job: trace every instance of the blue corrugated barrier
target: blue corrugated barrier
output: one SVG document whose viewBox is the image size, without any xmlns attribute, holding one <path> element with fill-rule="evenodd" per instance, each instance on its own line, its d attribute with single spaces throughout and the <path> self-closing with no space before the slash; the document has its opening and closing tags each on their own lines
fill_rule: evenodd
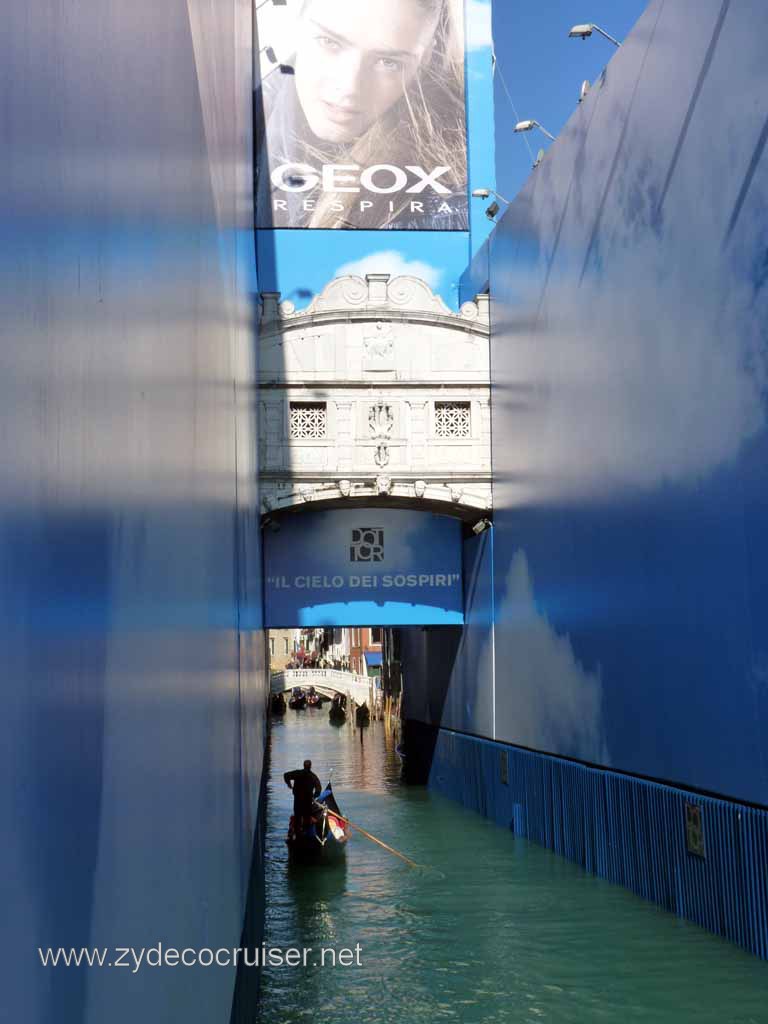
<svg viewBox="0 0 768 1024">
<path fill-rule="evenodd" d="M 429 776 L 430 786 L 515 832 L 581 865 L 585 870 L 627 888 L 662 907 L 740 945 L 761 958 L 768 959 L 768 811 L 581 764 L 445 730 L 440 730 Z M 704 854 L 689 852 L 685 809 L 699 809 Z"/>
</svg>

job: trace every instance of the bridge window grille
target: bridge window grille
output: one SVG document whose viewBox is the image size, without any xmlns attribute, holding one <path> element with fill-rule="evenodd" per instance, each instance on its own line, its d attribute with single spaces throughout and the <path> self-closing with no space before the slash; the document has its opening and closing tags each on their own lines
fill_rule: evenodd
<svg viewBox="0 0 768 1024">
<path fill-rule="evenodd" d="M 326 403 L 292 403 L 290 405 L 290 413 L 289 434 L 292 439 L 321 439 L 327 437 L 327 416 Z"/>
<path fill-rule="evenodd" d="M 471 411 L 469 402 L 461 402 L 449 401 L 449 402 L 435 402 L 435 435 L 440 438 L 469 438 L 471 434 Z"/>
</svg>

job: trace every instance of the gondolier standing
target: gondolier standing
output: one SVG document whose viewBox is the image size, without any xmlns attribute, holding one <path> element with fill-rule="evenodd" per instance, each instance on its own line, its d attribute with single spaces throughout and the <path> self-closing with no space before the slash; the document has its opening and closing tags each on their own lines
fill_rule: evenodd
<svg viewBox="0 0 768 1024">
<path fill-rule="evenodd" d="M 311 760 L 304 760 L 303 768 L 284 773 L 284 779 L 288 788 L 292 789 L 294 797 L 294 816 L 297 829 L 304 829 L 306 820 L 312 817 L 314 799 L 322 793 L 322 786 L 319 779 L 311 770 Z"/>
</svg>

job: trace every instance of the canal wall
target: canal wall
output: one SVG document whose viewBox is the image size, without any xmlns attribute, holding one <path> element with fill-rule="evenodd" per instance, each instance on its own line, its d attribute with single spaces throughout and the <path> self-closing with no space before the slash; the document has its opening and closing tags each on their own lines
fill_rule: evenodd
<svg viewBox="0 0 768 1024">
<path fill-rule="evenodd" d="M 251 39 L 249 3 L 212 5 L 192 0 L 88 0 L 75 4 L 33 0 L 4 6 L 0 50 L 3 101 L 0 116 L 0 319 L 0 661 L 4 686 L 0 713 L 3 1017 L 32 1024 L 134 1024 L 139 1020 L 227 1021 L 232 1006 L 235 968 L 182 966 L 130 970 L 41 966 L 37 947 L 107 947 L 110 962 L 117 947 L 236 947 L 240 941 L 250 883 L 252 935 L 260 933 L 258 819 L 264 749 L 266 679 L 260 605 L 260 556 L 249 387 L 252 370 Z"/>
<path fill-rule="evenodd" d="M 758 876 L 768 868 L 764 810 L 768 801 L 768 481 L 766 217 L 768 210 L 768 121 L 762 41 L 768 28 L 768 9 L 757 0 L 671 3 L 654 0 L 510 206 L 465 278 L 469 291 L 489 280 L 492 312 L 492 455 L 494 482 L 492 713 L 468 713 L 477 684 L 470 669 L 451 658 L 457 643 L 403 636 L 406 711 L 431 757 L 430 781 L 506 825 L 517 820 L 523 834 L 763 955 L 767 900 Z M 706 853 L 702 859 L 685 848 L 687 802 L 700 808 Z M 499 790 L 499 756 L 504 748 L 515 781 Z M 591 822 L 591 839 L 575 819 Z"/>
<path fill-rule="evenodd" d="M 678 915 L 684 917 L 763 958 L 768 958 L 766 851 L 768 847 L 768 811 L 672 787 L 442 729 L 437 735 L 421 736 L 433 749 L 428 779 L 430 787 L 495 821 L 515 834 L 550 849 L 582 866 L 586 871 L 620 885 Z M 689 852 L 685 809 L 696 806 L 704 838 L 701 856 Z"/>
</svg>

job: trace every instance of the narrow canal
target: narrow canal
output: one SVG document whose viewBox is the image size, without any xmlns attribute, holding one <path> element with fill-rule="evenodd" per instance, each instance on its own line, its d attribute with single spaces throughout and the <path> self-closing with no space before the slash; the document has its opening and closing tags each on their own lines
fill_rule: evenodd
<svg viewBox="0 0 768 1024">
<path fill-rule="evenodd" d="M 558 1024 L 641 1021 L 656 1024 L 764 1024 L 768 1019 L 768 965 L 614 886 L 591 877 L 558 856 L 518 838 L 441 797 L 402 784 L 393 739 L 378 722 L 361 733 L 350 726 L 332 727 L 326 711 L 306 710 L 272 722 L 267 839 L 267 946 L 360 949 L 360 966 L 312 966 L 267 968 L 263 976 L 262 1024 L 290 1024 L 312 1020 L 320 1024 L 408 1024 L 449 1020 L 478 1024 L 549 1021 Z M 306 756 L 324 783 L 332 768 L 334 788 L 343 813 L 423 866 L 417 871 L 355 833 L 343 864 L 322 868 L 289 869 L 284 838 L 293 800 L 281 777 L 284 771 L 300 766 Z"/>
</svg>

